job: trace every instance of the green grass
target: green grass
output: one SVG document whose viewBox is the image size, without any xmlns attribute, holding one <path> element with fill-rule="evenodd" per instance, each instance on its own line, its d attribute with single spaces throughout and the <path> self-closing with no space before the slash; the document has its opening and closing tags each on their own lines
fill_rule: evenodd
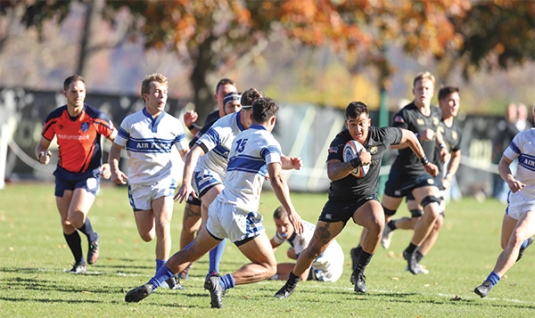
<svg viewBox="0 0 535 318">
<path fill-rule="evenodd" d="M 493 199 L 482 203 L 470 198 L 448 204 L 446 222 L 435 247 L 422 262 L 430 270 L 430 274 L 414 276 L 404 270 L 406 265 L 400 254 L 410 239 L 411 231 L 396 231 L 389 251 L 379 247 L 366 272 L 368 292 L 365 296 L 355 294 L 349 281 L 351 263 L 348 252 L 358 240 L 362 228 L 350 222 L 338 238 L 346 254 L 344 276 L 335 283 L 305 282 L 300 284 L 294 294 L 287 300 L 274 299 L 273 295 L 283 285 L 283 281 L 269 281 L 240 286 L 229 291 L 223 298 L 225 308 L 220 310 L 210 309 L 209 294 L 202 287 L 207 268 L 207 255 L 197 262 L 190 273 L 192 279 L 182 282 L 187 290 L 177 291 L 159 289 L 150 297 L 137 304 L 124 303 L 125 293 L 132 288 L 144 283 L 154 274 L 154 242 L 146 243 L 139 238 L 127 198 L 126 189 L 105 185 L 101 190 L 89 215 L 95 229 L 101 236 L 101 255 L 97 264 L 89 266 L 87 275 L 71 275 L 64 272 L 72 267 L 72 257 L 63 237 L 53 194 L 53 184 L 9 184 L 0 193 L 0 312 L 2 317 L 153 317 L 181 316 L 190 317 L 395 317 L 533 317 L 535 313 L 534 271 L 535 257 L 533 248 L 527 250 L 521 262 L 517 263 L 485 299 L 480 299 L 472 291 L 490 272 L 499 253 L 500 229 L 504 206 Z M 292 193 L 294 204 L 304 219 L 315 222 L 327 198 L 326 194 L 304 194 Z M 221 273 L 233 272 L 247 262 L 234 245 L 228 244 L 221 266 Z M 271 192 L 265 192 L 262 197 L 260 210 L 264 215 L 266 228 L 270 237 L 276 230 L 270 214 L 279 205 Z M 174 248 L 178 247 L 183 207 L 177 204 L 172 226 Z M 286 261 L 285 249 L 280 248 L 276 253 L 278 261 Z M 403 207 L 398 213 L 399 217 L 409 214 Z M 88 250 L 83 237 L 84 253 Z"/>
</svg>

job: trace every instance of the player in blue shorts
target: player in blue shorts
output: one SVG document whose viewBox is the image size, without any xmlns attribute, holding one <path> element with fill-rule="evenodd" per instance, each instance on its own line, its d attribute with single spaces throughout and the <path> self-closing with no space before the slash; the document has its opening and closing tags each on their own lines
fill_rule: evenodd
<svg viewBox="0 0 535 318">
<path fill-rule="evenodd" d="M 367 291 L 364 272 L 377 248 L 384 226 L 384 213 L 382 207 L 377 198 L 378 181 L 382 158 L 386 150 L 392 145 L 409 146 L 415 153 L 428 173 L 436 175 L 437 167 L 428 161 L 420 144 L 413 133 L 407 130 L 394 127 L 372 128 L 367 106 L 361 102 L 352 102 L 346 107 L 345 118 L 345 125 L 346 129 L 339 133 L 331 143 L 328 150 L 327 165 L 327 171 L 331 184 L 329 190 L 329 198 L 319 217 L 313 237 L 307 248 L 300 255 L 290 276 L 284 286 L 274 296 L 278 298 L 287 298 L 292 294 L 303 273 L 313 264 L 314 260 L 326 250 L 329 244 L 344 228 L 350 219 L 355 223 L 364 227 L 367 231 L 366 235 L 361 237 L 362 252 L 358 256 L 356 267 L 352 274 L 352 281 L 356 292 L 363 293 Z M 355 139 L 365 148 L 358 157 L 347 162 L 343 162 L 343 149 L 347 142 Z M 355 177 L 351 172 L 363 165 L 368 165 L 369 169 L 366 175 L 360 178 Z"/>
<path fill-rule="evenodd" d="M 89 105 L 84 103 L 86 95 L 85 79 L 78 75 L 73 75 L 64 80 L 63 94 L 67 100 L 67 104 L 52 111 L 46 118 L 41 139 L 35 150 L 36 158 L 42 165 L 50 162 L 51 152 L 48 150 L 53 139 L 56 137 L 59 151 L 57 167 L 54 173 L 56 204 L 60 214 L 64 237 L 74 257 L 75 264 L 69 272 L 74 273 L 86 273 L 86 263 L 93 264 L 98 260 L 100 239 L 98 234 L 94 232 L 90 221 L 87 216 L 99 187 L 101 176 L 108 179 L 110 175 L 109 164 L 102 164 L 100 140 L 101 135 L 112 141 L 116 138 L 117 132 L 109 118 L 103 113 Z M 84 260 L 79 232 L 85 233 L 89 243 L 87 260 Z"/>
<path fill-rule="evenodd" d="M 217 109 L 208 114 L 204 122 L 204 126 L 200 127 L 195 123 L 198 118 L 198 114 L 194 111 L 186 112 L 183 117 L 184 121 L 190 132 L 195 137 L 189 142 L 190 149 L 194 146 L 197 140 L 220 118 L 226 115 L 224 104 L 224 97 L 229 94 L 237 92 L 235 82 L 227 78 L 222 78 L 216 85 L 214 97 L 217 105 Z M 201 225 L 201 201 L 190 194 L 186 201 L 182 222 L 182 229 L 180 239 L 180 247 L 182 249 L 192 242 Z M 185 279 L 189 278 L 188 274 L 191 264 L 183 272 L 179 273 L 179 278 Z M 218 247 L 211 252 L 211 258 L 216 259 L 220 253 Z"/>
<path fill-rule="evenodd" d="M 522 256 L 526 248 L 533 243 L 535 232 L 535 127 L 517 134 L 509 146 L 505 151 L 499 163 L 498 169 L 501 177 L 508 184 L 510 191 L 506 211 L 502 223 L 501 243 L 503 250 L 497 260 L 493 270 L 482 284 L 473 290 L 480 297 L 484 298 L 506 273 Z M 518 169 L 515 177 L 511 172 L 510 165 L 518 157 Z M 533 106 L 532 115 L 535 119 L 535 104 Z"/>
<path fill-rule="evenodd" d="M 179 163 L 177 153 L 184 160 L 189 150 L 182 124 L 178 119 L 165 112 L 167 97 L 168 82 L 166 77 L 155 72 L 144 79 L 141 86 L 141 94 L 146 105 L 142 110 L 128 116 L 122 121 L 118 134 L 110 150 L 109 159 L 113 181 L 118 184 L 128 184 L 128 195 L 140 237 L 147 242 L 152 241 L 156 236 L 156 271 L 163 266 L 169 256 L 171 249 L 171 234 L 170 223 L 172 218 L 174 201 L 173 196 L 178 184 L 177 180 Z M 120 153 L 125 147 L 129 158 L 127 175 L 119 169 Z M 166 282 L 171 289 L 181 289 L 180 284 L 175 277 Z"/>
<path fill-rule="evenodd" d="M 447 86 L 440 89 L 438 94 L 439 106 L 442 112 L 442 119 L 438 129 L 441 132 L 445 146 L 451 158 L 445 166 L 440 160 L 440 148 L 435 148 L 435 159 L 434 163 L 439 167 L 439 175 L 435 178 L 435 182 L 440 191 L 440 215 L 429 234 L 416 251 L 416 260 L 419 264 L 422 259 L 431 249 L 436 241 L 440 230 L 443 224 L 445 215 L 445 192 L 450 189 L 452 179 L 456 173 L 460 164 L 461 154 L 461 130 L 454 119 L 457 115 L 460 105 L 460 97 L 458 87 Z M 413 195 L 410 192 L 407 196 L 407 204 L 412 217 L 410 218 L 406 217 L 399 219 L 389 221 L 386 225 L 382 236 L 381 243 L 385 249 L 389 247 L 393 231 L 397 229 L 413 229 L 417 221 L 423 214 L 423 209 L 415 200 Z M 426 274 L 429 272 L 420 265 L 420 272 Z"/>
<path fill-rule="evenodd" d="M 222 308 L 222 292 L 237 285 L 253 283 L 270 278 L 276 273 L 276 260 L 268 238 L 262 223 L 264 218 L 257 212 L 262 186 L 267 176 L 277 197 L 288 213 L 288 218 L 299 235 L 303 229 L 301 219 L 295 210 L 290 199 L 289 188 L 282 175 L 281 147 L 271 133 L 276 121 L 278 106 L 271 98 L 260 98 L 253 103 L 253 125 L 236 136 L 230 150 L 228 168 L 223 190 L 209 207 L 209 216 L 206 225 L 202 228 L 191 246 L 174 254 L 149 282 L 128 292 L 125 298 L 126 302 L 138 302 L 150 295 L 165 280 L 184 269 L 187 264 L 200 258 L 225 238 L 229 238 L 252 263 L 243 266 L 236 272 L 222 276 L 214 274 L 205 283 L 205 288 L 210 291 L 212 308 Z"/>
</svg>

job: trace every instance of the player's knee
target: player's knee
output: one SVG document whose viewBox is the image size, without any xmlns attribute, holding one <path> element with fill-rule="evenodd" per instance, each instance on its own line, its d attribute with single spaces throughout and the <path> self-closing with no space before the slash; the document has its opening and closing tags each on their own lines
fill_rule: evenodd
<svg viewBox="0 0 535 318">
<path fill-rule="evenodd" d="M 146 242 L 149 242 L 153 240 L 155 236 L 155 232 L 153 231 L 149 232 L 140 232 L 139 234 L 141 239 Z"/>
</svg>

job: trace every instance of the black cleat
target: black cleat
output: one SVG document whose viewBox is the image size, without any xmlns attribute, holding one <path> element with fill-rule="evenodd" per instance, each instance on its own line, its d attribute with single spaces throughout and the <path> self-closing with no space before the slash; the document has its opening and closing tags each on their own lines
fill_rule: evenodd
<svg viewBox="0 0 535 318">
<path fill-rule="evenodd" d="M 151 284 L 147 283 L 131 290 L 126 294 L 125 299 L 126 302 L 138 302 L 144 299 L 150 295 L 154 290 L 154 286 Z"/>
<path fill-rule="evenodd" d="M 404 251 L 403 254 L 404 259 L 407 260 L 407 267 L 410 272 L 415 275 L 422 273 L 421 269 L 416 259 L 416 253 L 409 254 L 408 252 Z"/>
<path fill-rule="evenodd" d="M 87 269 L 86 264 L 84 263 L 77 263 L 73 265 L 73 266 L 69 272 L 70 273 L 75 274 L 79 274 L 86 273 Z"/>
<path fill-rule="evenodd" d="M 173 290 L 184 290 L 185 288 L 180 284 L 180 280 L 178 277 L 178 275 L 176 275 L 170 278 L 165 281 L 170 289 Z"/>
<path fill-rule="evenodd" d="M 521 259 L 526 248 L 532 244 L 534 240 L 534 237 L 530 237 L 529 239 L 528 237 L 528 242 L 526 247 L 522 247 L 520 248 L 518 257 L 516 261 L 517 262 Z"/>
<path fill-rule="evenodd" d="M 489 292 L 492 288 L 492 285 L 490 281 L 485 281 L 479 286 L 474 289 L 474 292 L 482 298 L 486 297 Z"/>
<path fill-rule="evenodd" d="M 367 288 L 365 282 L 366 277 L 364 273 L 363 272 L 359 272 L 357 273 L 353 273 L 352 278 L 352 282 L 354 285 L 354 291 L 358 293 L 365 293 L 367 292 Z"/>
<path fill-rule="evenodd" d="M 213 271 L 206 279 L 204 284 L 204 288 L 208 290 L 210 293 L 211 299 L 211 303 L 210 303 L 212 308 L 223 308 L 222 297 L 224 292 L 222 288 L 219 284 L 220 279 L 220 275 L 217 272 Z"/>
<path fill-rule="evenodd" d="M 276 298 L 281 299 L 288 298 L 294 291 L 297 284 L 298 283 L 291 284 L 287 281 L 283 287 L 273 296 Z"/>
<path fill-rule="evenodd" d="M 94 241 L 89 243 L 89 247 L 87 256 L 87 260 L 90 265 L 94 264 L 97 260 L 99 256 L 99 248 L 100 238 L 98 234 L 99 233 L 95 233 L 97 237 Z"/>
</svg>

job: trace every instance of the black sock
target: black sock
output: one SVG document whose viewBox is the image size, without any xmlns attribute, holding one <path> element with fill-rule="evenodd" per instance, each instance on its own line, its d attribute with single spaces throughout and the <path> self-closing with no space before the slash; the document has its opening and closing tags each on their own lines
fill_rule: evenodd
<svg viewBox="0 0 535 318">
<path fill-rule="evenodd" d="M 410 243 L 408 247 L 407 247 L 405 251 L 409 254 L 413 254 L 416 250 L 418 246 L 417 246 L 412 243 Z"/>
<path fill-rule="evenodd" d="M 292 270 L 289 276 L 288 281 L 289 284 L 292 285 L 296 285 L 301 279 L 300 277 L 295 275 Z"/>
<path fill-rule="evenodd" d="M 418 263 L 423 259 L 424 255 L 420 253 L 421 252 L 417 250 L 416 253 L 415 258 Z"/>
<path fill-rule="evenodd" d="M 392 220 L 388 222 L 387 225 L 392 231 L 396 230 L 395 220 Z"/>
<path fill-rule="evenodd" d="M 91 223 L 88 217 L 85 221 L 84 224 L 77 230 L 79 230 L 87 236 L 89 242 L 92 242 L 96 240 L 97 238 L 97 234 L 93 231 Z"/>
<path fill-rule="evenodd" d="M 85 264 L 85 262 L 83 256 L 81 244 L 81 239 L 79 234 L 77 230 L 76 230 L 71 234 L 65 234 L 64 232 L 64 236 L 69 247 L 74 257 L 75 263 L 78 264 Z"/>
<path fill-rule="evenodd" d="M 360 247 L 360 243 L 354 250 L 354 252 L 353 252 L 356 259 L 358 259 L 359 256 L 362 252 L 363 251 L 361 245 Z"/>
<path fill-rule="evenodd" d="M 373 256 L 373 254 L 370 254 L 362 250 L 359 256 L 357 265 L 355 271 L 363 273 L 370 261 Z"/>
</svg>

